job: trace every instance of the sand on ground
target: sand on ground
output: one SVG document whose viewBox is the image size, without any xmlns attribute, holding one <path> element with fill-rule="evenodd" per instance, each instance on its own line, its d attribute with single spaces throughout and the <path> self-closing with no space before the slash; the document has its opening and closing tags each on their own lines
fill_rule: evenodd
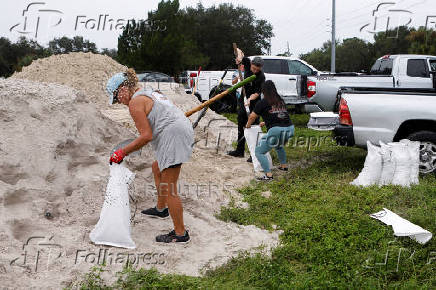
<svg viewBox="0 0 436 290">
<path fill-rule="evenodd" d="M 137 175 L 131 189 L 132 237 L 138 248 L 130 250 L 91 244 L 88 236 L 99 218 L 109 174 L 108 158 L 115 145 L 138 134 L 125 106 L 108 106 L 104 88 L 105 81 L 114 73 L 126 68 L 108 57 L 87 53 L 71 53 L 38 60 L 6 80 L 0 80 L 0 276 L 4 288 L 56 288 L 68 286 L 80 279 L 93 267 L 105 263 L 104 279 L 110 282 L 128 261 L 133 267 L 156 268 L 163 273 L 177 273 L 196 276 L 223 264 L 243 251 L 270 253 L 271 248 L 277 246 L 279 231 L 271 232 L 252 226 L 242 226 L 218 220 L 215 215 L 232 200 L 241 206 L 246 206 L 236 189 L 247 184 L 253 177 L 252 165 L 239 158 L 232 158 L 226 155 L 236 137 L 237 129 L 235 125 L 210 110 L 195 129 L 196 141 L 191 161 L 183 165 L 179 185 L 179 192 L 184 205 L 184 219 L 192 241 L 185 245 L 161 245 L 154 241 L 155 236 L 172 230 L 171 218 L 161 220 L 148 218 L 139 212 L 156 204 L 156 192 L 151 171 L 153 153 L 149 145 L 145 146 L 138 155 L 129 156 L 124 164 Z M 199 103 L 193 96 L 185 94 L 183 88 L 173 83 L 159 84 L 151 83 L 141 85 L 159 87 L 181 110 L 186 111 Z M 194 121 L 197 115 L 193 115 L 190 120 Z"/>
</svg>

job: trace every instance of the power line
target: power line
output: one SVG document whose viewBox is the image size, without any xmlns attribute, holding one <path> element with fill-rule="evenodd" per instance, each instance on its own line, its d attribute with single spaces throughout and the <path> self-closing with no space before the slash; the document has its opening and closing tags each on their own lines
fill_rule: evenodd
<svg viewBox="0 0 436 290">
<path fill-rule="evenodd" d="M 346 15 L 341 15 L 337 16 L 337 19 L 344 18 L 342 17 L 348 16 L 353 13 L 372 6 L 375 4 L 379 4 L 383 1 L 382 0 L 378 0 L 376 1 L 371 3 L 365 6 L 346 12 L 348 14 Z M 400 2 L 404 1 L 405 0 L 400 0 Z"/>
</svg>

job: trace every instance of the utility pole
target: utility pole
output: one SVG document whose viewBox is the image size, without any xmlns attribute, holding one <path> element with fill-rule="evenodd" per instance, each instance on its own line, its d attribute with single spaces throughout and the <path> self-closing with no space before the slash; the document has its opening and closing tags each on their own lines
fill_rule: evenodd
<svg viewBox="0 0 436 290">
<path fill-rule="evenodd" d="M 334 73 L 335 73 L 335 60 L 336 62 L 335 51 L 336 46 L 335 37 L 335 5 L 335 0 L 332 0 L 332 31 L 331 50 L 331 72 Z"/>
</svg>

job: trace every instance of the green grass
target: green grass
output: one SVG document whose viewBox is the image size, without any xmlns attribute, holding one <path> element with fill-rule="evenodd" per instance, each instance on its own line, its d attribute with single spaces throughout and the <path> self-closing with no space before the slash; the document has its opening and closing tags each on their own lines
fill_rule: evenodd
<svg viewBox="0 0 436 290">
<path fill-rule="evenodd" d="M 291 115 L 296 128 L 296 135 L 286 149 L 289 163 L 292 169 L 286 174 L 269 183 L 253 183 L 239 190 L 250 207 L 246 209 L 231 207 L 222 209 L 219 218 L 245 225 L 252 225 L 271 230 L 275 224 L 283 233 L 280 237 L 282 245 L 275 249 L 270 259 L 261 255 L 249 256 L 242 254 L 225 265 L 199 278 L 176 275 L 162 275 L 154 270 L 125 270 L 121 275 L 118 282 L 110 286 L 115 288 L 168 289 L 243 289 L 266 288 L 274 289 L 309 288 L 357 288 L 372 289 L 377 288 L 400 289 L 436 289 L 436 243 L 434 238 L 424 246 L 407 238 L 395 238 L 391 227 L 373 219 L 368 216 L 384 207 L 436 234 L 436 181 L 434 175 L 422 177 L 418 186 L 403 188 L 395 186 L 360 188 L 349 185 L 362 168 L 366 152 L 357 148 L 337 147 L 328 139 L 329 133 L 320 133 L 306 128 L 308 115 Z M 95 288 L 98 280 L 89 277 L 82 282 L 83 288 Z M 263 197 L 261 193 L 268 190 L 272 193 L 270 198 Z M 322 137 L 327 139 L 316 146 L 315 141 Z M 306 144 L 295 142 L 296 138 L 306 140 Z M 306 138 L 312 138 L 310 149 Z M 231 120 L 235 120 L 235 115 L 226 115 Z"/>
</svg>

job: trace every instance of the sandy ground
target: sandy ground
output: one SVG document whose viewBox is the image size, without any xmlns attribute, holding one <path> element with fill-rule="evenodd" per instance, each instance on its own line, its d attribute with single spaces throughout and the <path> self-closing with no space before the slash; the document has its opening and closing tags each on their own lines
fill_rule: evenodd
<svg viewBox="0 0 436 290">
<path fill-rule="evenodd" d="M 104 105 L 106 98 L 100 84 L 109 72 L 104 70 L 104 62 L 110 70 L 120 65 L 108 58 L 97 57 L 96 63 L 101 63 L 101 71 L 87 84 L 82 80 L 92 71 L 86 71 L 82 74 L 73 71 L 69 81 L 45 78 L 46 81 L 63 83 L 69 85 L 81 83 L 76 89 L 58 84 L 43 83 L 40 74 L 44 74 L 47 66 L 56 71 L 69 70 L 61 66 L 68 60 L 57 56 L 52 59 L 41 60 L 38 65 L 28 67 L 24 73 L 38 82 L 23 80 L 23 74 L 0 82 L 0 280 L 4 288 L 56 288 L 68 286 L 94 266 L 105 263 L 107 271 L 103 276 L 109 280 L 129 261 L 134 267 L 155 268 L 164 273 L 179 273 L 195 276 L 224 263 L 242 251 L 262 251 L 268 254 L 270 249 L 278 244 L 278 232 L 270 232 L 251 226 L 242 226 L 217 220 L 214 215 L 232 199 L 242 206 L 241 198 L 235 189 L 247 183 L 253 176 L 252 166 L 243 159 L 228 158 L 225 153 L 236 138 L 236 126 L 209 111 L 196 129 L 196 144 L 191 161 L 183 166 L 179 187 L 184 206 L 185 223 L 191 234 L 191 243 L 184 245 L 162 245 L 154 242 L 154 236 L 172 230 L 171 219 L 160 220 L 147 218 L 140 213 L 141 209 L 153 206 L 156 201 L 155 191 L 151 170 L 153 155 L 149 146 L 142 148 L 140 156 L 129 156 L 125 165 L 137 175 L 131 189 L 132 237 L 138 248 L 131 250 L 92 245 L 88 235 L 98 220 L 109 172 L 108 157 L 113 147 L 121 141 L 135 137 L 136 132 L 125 107 Z M 179 107 L 184 111 L 199 103 L 175 84 L 159 84 L 160 89 Z M 71 57 L 77 64 L 76 69 L 99 67 L 93 64 L 95 55 L 73 53 Z M 85 90 L 80 89 L 84 86 L 90 86 Z M 54 72 L 53 78 L 59 78 Z"/>
</svg>

